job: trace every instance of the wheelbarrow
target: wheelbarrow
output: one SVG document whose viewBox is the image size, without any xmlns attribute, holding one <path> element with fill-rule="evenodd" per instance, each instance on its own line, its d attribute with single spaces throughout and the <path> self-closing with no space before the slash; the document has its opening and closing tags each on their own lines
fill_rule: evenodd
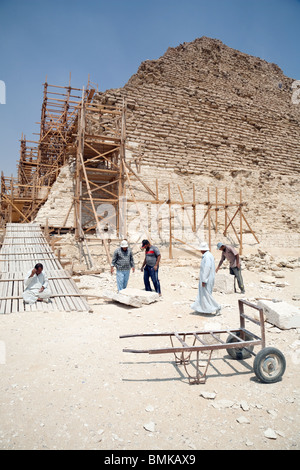
<svg viewBox="0 0 300 470">
<path fill-rule="evenodd" d="M 274 383 L 280 381 L 286 369 L 286 363 L 285 358 L 282 352 L 276 348 L 272 347 L 266 347 L 264 318 L 263 311 L 259 306 L 242 299 L 238 301 L 239 311 L 240 327 L 236 329 L 231 329 L 211 331 L 175 332 L 133 334 L 120 336 L 120 339 L 138 337 L 169 337 L 171 342 L 171 347 L 138 350 L 134 349 L 123 349 L 123 352 L 138 354 L 142 353 L 155 354 L 161 354 L 174 353 L 176 364 L 183 364 L 190 384 L 201 384 L 206 383 L 207 373 L 211 360 L 213 351 L 220 350 L 226 350 L 230 357 L 237 360 L 243 360 L 254 356 L 253 369 L 258 380 L 264 383 Z M 260 327 L 260 337 L 245 328 L 246 319 Z M 191 375 L 186 367 L 191 361 L 191 355 L 196 352 L 196 359 L 195 366 L 196 375 Z M 259 320 L 244 313 L 244 305 L 259 311 Z M 201 372 L 202 362 L 199 354 L 204 352 L 208 352 L 208 358 L 205 366 L 205 370 Z M 254 346 L 262 346 L 258 353 L 254 353 Z M 226 342 L 222 337 L 227 334 Z"/>
</svg>

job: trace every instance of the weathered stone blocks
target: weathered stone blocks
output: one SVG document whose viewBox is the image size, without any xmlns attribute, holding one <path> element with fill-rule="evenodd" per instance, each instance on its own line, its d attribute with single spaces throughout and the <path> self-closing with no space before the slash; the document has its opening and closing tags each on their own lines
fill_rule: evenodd
<svg viewBox="0 0 300 470">
<path fill-rule="evenodd" d="M 281 329 L 300 328 L 300 310 L 298 307 L 291 305 L 284 301 L 280 302 L 277 302 L 262 300 L 258 302 L 258 306 L 263 309 L 266 320 Z"/>
</svg>

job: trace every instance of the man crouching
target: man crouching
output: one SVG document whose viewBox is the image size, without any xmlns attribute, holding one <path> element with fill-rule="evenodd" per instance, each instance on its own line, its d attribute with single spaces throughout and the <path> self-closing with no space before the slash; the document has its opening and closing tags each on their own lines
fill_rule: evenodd
<svg viewBox="0 0 300 470">
<path fill-rule="evenodd" d="M 49 302 L 51 292 L 48 287 L 48 280 L 47 276 L 43 271 L 43 264 L 39 263 L 29 272 L 24 280 L 24 285 L 25 289 L 23 293 L 23 299 L 25 303 L 29 304 L 33 304 L 38 301 L 42 301 Z"/>
</svg>

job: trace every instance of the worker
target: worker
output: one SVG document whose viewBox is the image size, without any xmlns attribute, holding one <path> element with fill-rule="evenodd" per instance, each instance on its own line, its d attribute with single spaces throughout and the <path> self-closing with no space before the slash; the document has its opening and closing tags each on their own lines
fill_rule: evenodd
<svg viewBox="0 0 300 470">
<path fill-rule="evenodd" d="M 207 243 L 203 241 L 200 245 L 200 250 L 203 256 L 201 261 L 199 281 L 197 300 L 190 306 L 195 312 L 213 314 L 219 315 L 220 313 L 221 307 L 214 299 L 212 295 L 214 285 L 215 275 L 215 263 L 214 258 L 210 251 Z"/>
<path fill-rule="evenodd" d="M 155 246 L 150 244 L 149 240 L 143 240 L 142 243 L 141 249 L 145 250 L 145 256 L 143 264 L 141 268 L 142 273 L 144 270 L 144 283 L 146 291 L 152 291 L 150 283 L 150 277 L 153 283 L 155 291 L 161 296 L 161 291 L 160 282 L 158 276 L 159 268 L 159 264 L 161 259 L 161 255 L 159 249 Z"/>
<path fill-rule="evenodd" d="M 241 271 L 241 267 L 239 255 L 238 251 L 233 247 L 229 245 L 226 245 L 222 243 L 217 243 L 217 249 L 222 251 L 221 259 L 217 268 L 216 274 L 226 258 L 229 262 L 230 266 L 230 274 L 234 275 L 237 280 L 239 288 L 240 288 L 241 294 L 244 294 L 245 292 L 244 284 Z"/>
<path fill-rule="evenodd" d="M 48 287 L 48 279 L 46 274 L 43 270 L 43 266 L 41 263 L 37 263 L 33 269 L 28 272 L 26 277 L 24 280 L 24 286 L 23 299 L 26 304 L 34 304 L 38 301 L 43 301 L 48 303 L 50 301 L 51 293 Z"/>
<path fill-rule="evenodd" d="M 114 271 L 114 267 L 116 267 L 116 277 L 118 292 L 126 288 L 128 284 L 130 273 L 131 267 L 134 274 L 135 270 L 135 265 L 133 256 L 132 251 L 129 246 L 127 240 L 123 240 L 120 245 L 120 247 L 115 250 L 111 264 L 111 275 Z"/>
</svg>

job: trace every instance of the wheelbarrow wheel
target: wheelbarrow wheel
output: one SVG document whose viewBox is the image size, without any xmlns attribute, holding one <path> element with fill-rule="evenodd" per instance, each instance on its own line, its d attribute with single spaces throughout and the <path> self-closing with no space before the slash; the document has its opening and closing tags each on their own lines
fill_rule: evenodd
<svg viewBox="0 0 300 470">
<path fill-rule="evenodd" d="M 254 360 L 253 368 L 256 376 L 261 382 L 268 383 L 274 383 L 279 381 L 283 375 L 285 371 L 286 367 L 286 361 L 284 356 L 282 352 L 275 348 L 271 347 L 267 347 L 258 352 Z"/>
<path fill-rule="evenodd" d="M 251 353 L 255 347 L 250 345 L 247 349 L 243 348 L 230 348 L 226 349 L 228 354 L 234 359 L 239 360 L 247 359 L 247 358 L 251 357 Z M 228 336 L 226 343 L 228 344 L 237 342 L 237 340 L 234 336 L 230 335 Z M 245 337 L 245 341 L 250 341 L 254 338 L 246 334 Z M 240 332 L 236 332 L 236 336 L 241 337 Z"/>
</svg>

